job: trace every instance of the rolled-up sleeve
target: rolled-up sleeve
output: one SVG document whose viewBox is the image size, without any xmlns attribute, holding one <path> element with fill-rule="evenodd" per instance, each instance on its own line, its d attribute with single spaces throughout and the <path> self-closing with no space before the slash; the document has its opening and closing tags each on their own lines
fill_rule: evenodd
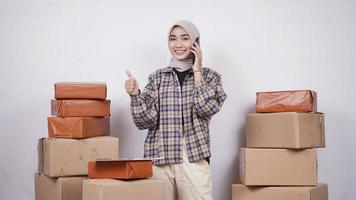
<svg viewBox="0 0 356 200">
<path fill-rule="evenodd" d="M 208 117 L 213 115 L 217 113 L 221 108 L 223 104 L 227 97 L 223 89 L 220 75 L 216 73 L 212 73 L 212 78 L 207 78 L 211 80 L 206 81 L 203 77 L 200 82 L 195 83 L 193 100 L 194 102 L 194 108 L 197 114 L 201 117 Z"/>
<path fill-rule="evenodd" d="M 150 74 L 148 83 L 144 89 L 139 95 L 135 96 L 131 96 L 131 111 L 133 118 L 133 120 L 137 127 L 141 130 L 148 129 L 152 129 L 156 127 L 158 123 L 158 101 L 157 92 L 155 87 L 153 75 L 151 75 Z"/>
</svg>

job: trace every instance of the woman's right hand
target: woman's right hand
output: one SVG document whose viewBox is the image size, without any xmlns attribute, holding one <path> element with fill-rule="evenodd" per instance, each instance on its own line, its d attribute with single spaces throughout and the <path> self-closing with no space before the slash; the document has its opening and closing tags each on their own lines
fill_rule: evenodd
<svg viewBox="0 0 356 200">
<path fill-rule="evenodd" d="M 125 87 L 127 94 L 128 94 L 132 96 L 135 96 L 139 94 L 140 92 L 139 93 L 139 88 L 138 83 L 131 73 L 131 72 L 127 70 L 126 73 L 128 77 L 128 81 L 127 79 L 125 83 Z"/>
</svg>

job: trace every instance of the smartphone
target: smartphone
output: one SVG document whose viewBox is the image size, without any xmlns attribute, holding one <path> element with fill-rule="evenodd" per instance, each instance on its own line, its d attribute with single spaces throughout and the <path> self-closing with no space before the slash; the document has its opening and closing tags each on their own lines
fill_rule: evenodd
<svg viewBox="0 0 356 200">
<path fill-rule="evenodd" d="M 198 44 L 198 47 L 200 43 L 199 38 L 196 38 L 195 43 L 194 41 L 193 46 L 197 47 L 195 46 L 197 46 L 196 43 Z"/>
<path fill-rule="evenodd" d="M 197 43 L 198 45 L 198 47 L 200 43 L 199 38 L 200 37 L 196 38 L 195 42 L 194 41 L 193 46 L 196 47 L 197 45 L 194 43 Z M 195 60 L 195 57 L 194 53 L 191 53 L 191 55 Z"/>
</svg>

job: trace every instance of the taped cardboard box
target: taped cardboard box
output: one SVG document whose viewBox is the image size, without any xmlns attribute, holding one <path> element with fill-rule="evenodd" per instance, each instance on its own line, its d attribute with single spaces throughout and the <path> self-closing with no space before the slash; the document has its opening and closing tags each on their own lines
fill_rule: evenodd
<svg viewBox="0 0 356 200">
<path fill-rule="evenodd" d="M 85 138 L 99 136 L 106 136 L 110 134 L 110 117 L 48 117 L 48 136 L 51 138 Z"/>
<path fill-rule="evenodd" d="M 291 90 L 289 91 L 281 91 L 259 92 L 256 93 L 257 98 L 256 99 L 256 113 L 277 112 L 317 112 L 317 92 L 310 90 Z"/>
<path fill-rule="evenodd" d="M 110 116 L 110 100 L 52 100 L 51 103 L 51 111 L 52 115 L 58 116 L 61 117 L 101 117 Z"/>
<path fill-rule="evenodd" d="M 316 149 L 295 150 L 281 149 L 263 149 L 241 148 L 239 153 L 240 159 L 239 167 L 240 173 L 240 181 L 247 186 L 315 186 L 317 183 L 317 154 Z"/>
<path fill-rule="evenodd" d="M 244 185 L 240 184 L 232 184 L 232 200 L 290 200 L 328 200 L 328 188 L 327 184 L 321 183 L 314 187 L 248 187 Z"/>
<path fill-rule="evenodd" d="M 89 178 L 99 178 L 104 179 L 102 178 L 121 179 L 134 179 L 147 178 L 152 177 L 153 173 L 152 166 L 152 160 L 147 159 L 139 160 L 138 159 L 132 160 L 123 159 L 119 160 L 105 160 L 89 161 L 88 166 L 88 170 Z"/>
<path fill-rule="evenodd" d="M 90 83 L 70 82 L 62 82 L 58 83 L 55 83 L 54 87 L 55 89 L 55 99 L 94 99 L 105 100 L 107 95 L 107 87 L 105 83 Z"/>
<path fill-rule="evenodd" d="M 137 200 L 164 200 L 164 196 L 163 191 L 164 185 L 163 181 L 154 179 L 147 179 L 124 181 L 120 180 L 108 179 L 89 179 L 83 181 L 83 200 Z"/>
<path fill-rule="evenodd" d="M 82 185 L 83 180 L 87 179 L 87 177 L 68 177 L 52 178 L 45 175 L 43 173 L 37 172 L 34 177 L 35 179 L 35 200 L 82 200 L 82 192 L 83 188 Z"/>
<path fill-rule="evenodd" d="M 286 112 L 280 113 L 248 114 L 246 118 L 247 123 L 246 131 L 247 147 L 252 148 L 288 148 L 295 149 L 310 148 L 325 147 L 325 135 L 324 114 L 320 113 L 306 113 Z"/>
<path fill-rule="evenodd" d="M 117 137 L 103 136 L 101 137 L 96 137 L 84 139 L 74 139 L 54 138 L 40 139 L 38 146 L 38 171 L 42 172 L 46 175 L 52 177 L 87 175 L 88 173 L 88 160 L 105 159 L 118 159 L 119 141 Z"/>
</svg>

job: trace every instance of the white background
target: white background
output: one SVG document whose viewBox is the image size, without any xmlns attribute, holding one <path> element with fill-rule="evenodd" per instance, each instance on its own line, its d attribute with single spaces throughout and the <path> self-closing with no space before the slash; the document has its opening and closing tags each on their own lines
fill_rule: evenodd
<svg viewBox="0 0 356 200">
<path fill-rule="evenodd" d="M 315 89 L 318 93 L 319 111 L 326 113 L 326 131 L 327 147 L 318 151 L 320 182 L 328 183 L 330 200 L 356 200 L 356 161 L 354 151 L 356 144 L 356 92 L 355 88 L 356 46 L 356 2 L 349 0 L 300 0 L 192 1 L 182 0 L 171 2 L 163 0 L 158 1 L 70 0 L 0 0 L 0 135 L 0 200 L 21 200 L 34 199 L 33 175 L 37 165 L 36 139 L 47 136 L 46 117 L 50 115 L 50 100 L 54 95 L 53 84 L 58 81 L 105 81 L 108 86 L 108 95 L 112 102 L 112 135 L 120 137 L 120 156 L 125 157 L 142 157 L 145 131 L 140 131 L 134 126 L 129 110 L 129 97 L 124 93 L 125 70 L 130 69 L 142 87 L 146 84 L 148 74 L 159 68 L 166 66 L 170 57 L 167 47 L 167 32 L 171 24 L 180 19 L 191 19 L 200 29 L 204 64 L 218 71 L 223 77 L 223 84 L 228 97 L 220 113 L 213 117 L 210 128 L 213 154 L 211 161 L 214 184 L 214 196 L 216 200 L 231 200 L 231 184 L 239 182 L 237 161 L 239 148 L 244 145 L 244 126 L 246 113 L 253 112 L 256 91 L 294 89 Z"/>
</svg>

